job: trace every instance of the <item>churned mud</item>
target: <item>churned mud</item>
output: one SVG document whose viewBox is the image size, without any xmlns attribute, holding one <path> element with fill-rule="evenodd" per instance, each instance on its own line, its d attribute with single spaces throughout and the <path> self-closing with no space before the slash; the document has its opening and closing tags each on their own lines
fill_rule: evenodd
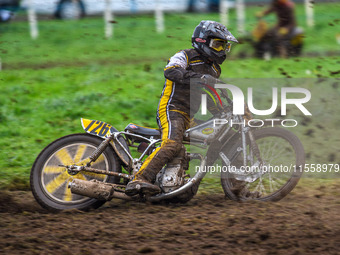
<svg viewBox="0 0 340 255">
<path fill-rule="evenodd" d="M 115 200 L 109 202 L 99 209 L 88 212 L 73 210 L 56 214 L 45 211 L 35 201 L 30 192 L 22 191 L 0 191 L 0 254 L 137 254 L 141 253 L 160 254 L 340 254 L 340 180 L 317 183 L 304 179 L 293 192 L 280 202 L 273 203 L 255 202 L 239 203 L 226 200 L 222 193 L 200 194 L 185 205 L 156 205 Z"/>
</svg>

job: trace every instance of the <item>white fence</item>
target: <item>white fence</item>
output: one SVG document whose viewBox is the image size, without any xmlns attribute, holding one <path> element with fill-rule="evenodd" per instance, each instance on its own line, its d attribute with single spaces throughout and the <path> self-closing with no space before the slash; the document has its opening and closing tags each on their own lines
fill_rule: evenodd
<svg viewBox="0 0 340 255">
<path fill-rule="evenodd" d="M 165 30 L 163 12 L 184 12 L 188 6 L 188 0 L 120 0 L 82 0 L 85 5 L 87 15 L 103 13 L 104 17 L 104 32 L 106 38 L 111 38 L 113 35 L 113 25 L 111 21 L 113 20 L 113 13 L 122 14 L 120 13 L 151 12 L 155 12 L 155 19 L 156 31 L 160 33 Z M 23 0 L 22 6 L 28 8 L 28 18 L 30 26 L 30 32 L 32 39 L 36 39 L 39 34 L 36 13 L 54 14 L 58 1 L 59 0 Z M 246 18 L 245 11 L 245 0 L 220 0 L 220 22 L 228 26 L 228 13 L 230 8 L 236 8 L 237 20 L 237 28 L 239 33 L 241 34 L 245 32 L 245 22 Z M 312 0 L 304 0 L 305 2 L 306 22 L 309 27 L 314 25 L 313 3 Z M 196 0 L 195 10 L 206 9 L 207 5 L 207 0 Z M 71 0 L 76 4 L 77 0 Z"/>
</svg>

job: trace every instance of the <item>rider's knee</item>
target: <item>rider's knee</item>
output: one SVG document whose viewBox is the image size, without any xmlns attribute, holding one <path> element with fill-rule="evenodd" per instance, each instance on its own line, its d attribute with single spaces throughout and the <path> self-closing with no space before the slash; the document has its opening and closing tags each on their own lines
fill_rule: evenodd
<svg viewBox="0 0 340 255">
<path fill-rule="evenodd" d="M 173 156 L 177 155 L 180 151 L 182 147 L 183 146 L 181 142 L 173 140 L 167 139 L 162 141 L 162 147 L 168 151 L 169 153 L 173 154 Z"/>
</svg>

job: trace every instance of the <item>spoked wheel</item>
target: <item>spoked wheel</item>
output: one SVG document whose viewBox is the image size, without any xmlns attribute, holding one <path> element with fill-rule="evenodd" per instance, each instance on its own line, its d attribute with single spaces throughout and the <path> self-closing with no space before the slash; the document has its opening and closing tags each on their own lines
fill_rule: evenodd
<svg viewBox="0 0 340 255">
<path fill-rule="evenodd" d="M 93 153 L 103 140 L 97 137 L 86 134 L 76 134 L 63 137 L 53 142 L 44 149 L 37 158 L 32 168 L 30 180 L 33 194 L 40 205 L 47 209 L 54 211 L 69 209 L 87 210 L 91 208 L 98 208 L 106 202 L 71 193 L 68 185 L 73 179 L 90 180 L 95 179 L 99 181 L 114 183 L 119 183 L 119 178 L 115 177 L 109 177 L 105 175 L 86 172 L 82 172 L 75 174 L 69 173 L 67 169 L 63 166 L 76 164 L 79 165 L 85 165 L 89 160 L 89 156 Z M 121 172 L 121 165 L 113 149 L 109 146 L 104 152 L 90 167 L 109 171 Z"/>
<path fill-rule="evenodd" d="M 300 141 L 293 133 L 281 128 L 274 127 L 272 128 L 266 128 L 253 131 L 254 136 L 260 152 L 260 157 L 263 163 L 262 165 L 256 157 L 257 156 L 251 155 L 249 148 L 249 141 L 247 141 L 248 166 L 243 167 L 243 160 L 244 156 L 242 152 L 238 152 L 236 158 L 232 161 L 228 171 L 222 171 L 221 180 L 223 189 L 227 197 L 233 200 L 241 201 L 255 199 L 265 201 L 278 201 L 287 195 L 297 184 L 303 172 L 305 160 L 305 156 L 303 147 Z M 237 150 L 242 147 L 241 142 L 232 147 L 225 155 L 231 159 Z"/>
</svg>

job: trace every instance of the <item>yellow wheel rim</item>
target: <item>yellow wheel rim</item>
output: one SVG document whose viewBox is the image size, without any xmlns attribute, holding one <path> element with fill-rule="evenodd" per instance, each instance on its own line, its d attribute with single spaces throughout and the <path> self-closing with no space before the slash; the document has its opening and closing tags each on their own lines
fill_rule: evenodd
<svg viewBox="0 0 340 255">
<path fill-rule="evenodd" d="M 96 147 L 92 145 L 84 143 L 75 143 L 63 147 L 52 154 L 46 162 L 42 170 L 41 174 L 43 189 L 46 193 L 49 196 L 55 200 L 64 203 L 78 203 L 83 202 L 89 198 L 74 194 L 73 195 L 67 185 L 74 179 L 89 180 L 95 179 L 101 181 L 106 181 L 108 177 L 106 175 L 83 172 L 75 175 L 70 175 L 65 167 L 61 167 L 60 165 L 85 165 L 89 160 L 89 156 L 95 151 Z M 109 164 L 107 158 L 102 154 L 92 165 L 91 167 L 109 171 Z"/>
</svg>

